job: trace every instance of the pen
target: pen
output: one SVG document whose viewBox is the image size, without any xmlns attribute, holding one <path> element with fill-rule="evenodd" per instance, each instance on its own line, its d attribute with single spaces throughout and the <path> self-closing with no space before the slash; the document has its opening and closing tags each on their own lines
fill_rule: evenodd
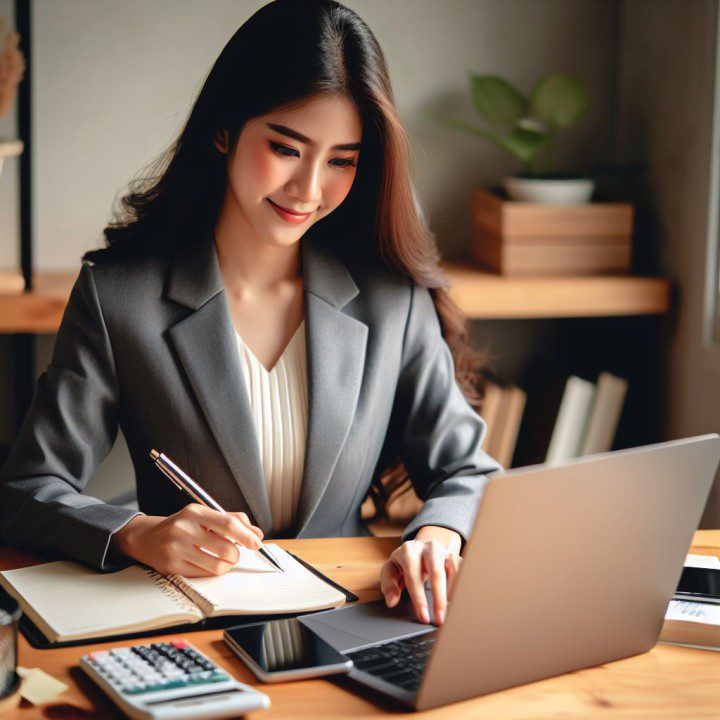
<svg viewBox="0 0 720 720">
<path fill-rule="evenodd" d="M 178 488 L 200 504 L 204 505 L 222 513 L 226 512 L 215 499 L 211 496 L 165 454 L 153 449 L 150 452 L 150 456 L 157 468 Z M 280 570 L 285 571 L 262 542 L 259 551 L 265 558 Z"/>
</svg>

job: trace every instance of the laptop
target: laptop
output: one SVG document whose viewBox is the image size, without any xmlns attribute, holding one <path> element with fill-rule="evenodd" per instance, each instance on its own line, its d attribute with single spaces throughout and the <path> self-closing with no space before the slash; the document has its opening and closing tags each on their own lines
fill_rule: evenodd
<svg viewBox="0 0 720 720">
<path fill-rule="evenodd" d="M 579 458 L 561 464 L 531 466 L 490 475 L 470 538 L 467 543 L 444 625 L 438 628 L 417 622 L 407 599 L 403 608 L 386 608 L 384 600 L 304 615 L 300 619 L 355 663 L 349 677 L 355 683 L 419 711 L 544 678 L 642 653 L 655 645 L 720 461 L 720 435 L 711 434 Z"/>
</svg>

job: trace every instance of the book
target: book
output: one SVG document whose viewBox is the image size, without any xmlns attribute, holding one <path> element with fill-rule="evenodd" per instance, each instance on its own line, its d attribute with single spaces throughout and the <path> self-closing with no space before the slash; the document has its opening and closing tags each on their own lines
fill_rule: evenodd
<svg viewBox="0 0 720 720">
<path fill-rule="evenodd" d="M 696 647 L 720 649 L 720 606 L 714 604 L 680 600 L 671 600 L 665 618 L 660 637 L 660 641 L 674 644 L 691 645 Z"/>
<path fill-rule="evenodd" d="M 584 238 L 552 240 L 541 238 L 536 242 L 514 242 L 502 237 L 477 231 L 473 241 L 473 254 L 478 263 L 495 273 L 514 276 L 581 275 L 627 274 L 630 270 L 631 256 L 631 246 L 629 242 L 617 241 L 613 238 L 606 239 L 590 238 L 588 243 Z"/>
<path fill-rule="evenodd" d="M 495 443 L 495 455 L 491 454 L 504 468 L 511 468 L 513 457 L 526 400 L 526 393 L 518 387 L 510 386 L 502 390 L 503 396 Z"/>
<path fill-rule="evenodd" d="M 501 418 L 503 399 L 503 389 L 498 385 L 491 381 L 487 381 L 485 392 L 480 412 L 481 416 L 486 424 L 486 431 L 483 443 L 485 451 L 492 457 L 496 459 L 499 446 L 498 442 L 501 434 Z"/>
<path fill-rule="evenodd" d="M 585 436 L 580 449 L 579 455 L 586 455 L 610 451 L 614 439 L 628 387 L 627 380 L 615 376 L 607 372 L 600 372 L 588 420 Z"/>
<path fill-rule="evenodd" d="M 668 643 L 720 650 L 720 606 L 715 604 L 673 599 L 669 603 L 659 640 Z M 688 554 L 684 566 L 689 567 L 720 568 L 720 561 L 717 556 L 708 556 Z"/>
<path fill-rule="evenodd" d="M 517 467 L 545 463 L 545 461 L 564 392 L 571 369 L 539 354 L 530 358 L 522 373 L 518 378 L 518 385 L 526 389 L 527 397 L 513 459 Z"/>
<path fill-rule="evenodd" d="M 633 219 L 634 209 L 631 204 L 602 202 L 568 205 L 552 205 L 514 201 L 490 188 L 476 188 L 473 199 L 473 254 L 478 263 L 496 273 L 515 276 L 627 274 L 631 268 Z"/>
<path fill-rule="evenodd" d="M 595 390 L 595 384 L 576 376 L 572 375 L 567 380 L 546 457 L 546 463 L 561 462 L 578 456 L 585 435 L 585 431 Z"/>
<path fill-rule="evenodd" d="M 201 622 L 206 618 L 228 615 L 268 615 L 322 610 L 344 605 L 346 595 L 320 578 L 275 543 L 265 543 L 285 572 L 280 571 L 257 554 L 243 548 L 238 563 L 228 572 L 219 576 L 188 578 L 173 574 L 165 576 L 147 566 L 135 565 L 110 573 L 103 573 L 70 561 L 58 561 L 0 572 L 0 585 L 19 602 L 23 611 L 51 642 L 65 642 L 160 629 L 180 624 Z"/>
</svg>

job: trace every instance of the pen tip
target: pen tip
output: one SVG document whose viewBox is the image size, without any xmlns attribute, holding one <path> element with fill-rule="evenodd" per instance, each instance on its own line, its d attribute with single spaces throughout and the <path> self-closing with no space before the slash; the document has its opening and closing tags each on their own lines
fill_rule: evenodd
<svg viewBox="0 0 720 720">
<path fill-rule="evenodd" d="M 160 454 L 157 450 L 153 449 L 151 449 L 150 454 L 150 456 L 152 460 L 156 460 L 159 456 Z"/>
</svg>

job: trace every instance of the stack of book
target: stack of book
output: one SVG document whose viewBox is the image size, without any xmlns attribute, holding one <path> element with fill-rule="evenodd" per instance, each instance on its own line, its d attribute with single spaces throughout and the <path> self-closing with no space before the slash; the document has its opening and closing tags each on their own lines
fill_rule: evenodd
<svg viewBox="0 0 720 720">
<path fill-rule="evenodd" d="M 720 604 L 713 602 L 698 602 L 687 600 L 674 599 L 670 602 L 660 636 L 660 642 L 697 647 L 708 649 L 720 650 Z M 720 569 L 720 559 L 715 556 L 688 555 L 684 567 L 698 567 L 716 569 Z"/>
<path fill-rule="evenodd" d="M 573 375 L 567 380 L 545 459 L 546 463 L 558 463 L 576 457 L 609 451 L 612 447 L 627 391 L 628 382 L 607 372 L 600 372 L 597 384 Z"/>
<path fill-rule="evenodd" d="M 496 273 L 515 276 L 620 274 L 629 272 L 631 265 L 631 240 L 633 225 L 633 205 L 621 202 L 597 202 L 574 205 L 555 205 L 510 201 L 493 189 L 477 188 L 473 200 L 473 255 L 482 266 Z"/>
<path fill-rule="evenodd" d="M 505 468 L 510 468 L 518 436 L 526 401 L 526 393 L 518 387 L 512 386 L 504 387 L 488 381 L 481 411 L 481 415 L 485 421 L 487 426 L 486 434 L 483 446 L 486 452 L 499 462 Z"/>
<path fill-rule="evenodd" d="M 525 391 L 513 386 L 503 387 L 493 382 L 488 382 L 480 414 L 486 423 L 486 432 L 483 442 L 483 449 L 506 468 L 510 467 L 519 431 L 526 399 Z M 423 502 L 417 495 L 411 486 L 407 486 L 401 493 L 396 493 L 387 500 L 386 511 L 387 519 L 368 523 L 373 534 L 380 536 L 401 534 L 402 530 L 423 506 Z M 375 508 L 372 498 L 368 495 L 361 508 L 361 517 L 367 520 L 374 514 Z"/>
<path fill-rule="evenodd" d="M 627 381 L 608 372 L 601 372 L 596 383 L 572 375 L 565 383 L 549 441 L 542 438 L 542 429 L 534 418 L 526 418 L 527 393 L 518 387 L 488 380 L 480 413 L 486 424 L 486 432 L 483 442 L 483 449 L 506 469 L 513 467 L 513 460 L 522 424 L 525 419 L 524 433 L 533 436 L 533 443 L 544 442 L 543 448 L 544 458 L 523 462 L 528 458 L 521 458 L 521 464 L 533 464 L 537 462 L 557 463 L 580 456 L 609 451 L 612 447 L 628 387 Z M 411 488 L 390 498 L 387 504 L 388 519 L 369 525 L 376 535 L 394 534 L 412 519 L 423 504 Z M 372 517 L 375 505 L 369 496 L 362 505 L 362 518 Z M 553 408 L 543 403 L 549 398 L 544 398 L 541 412 L 543 420 L 552 422 Z"/>
</svg>

